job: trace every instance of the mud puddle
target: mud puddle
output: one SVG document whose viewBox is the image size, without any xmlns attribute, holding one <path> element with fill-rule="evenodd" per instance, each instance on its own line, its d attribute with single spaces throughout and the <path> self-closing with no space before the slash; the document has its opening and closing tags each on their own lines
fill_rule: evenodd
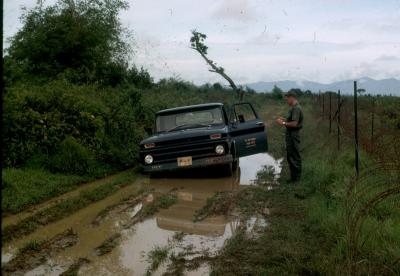
<svg viewBox="0 0 400 276">
<path fill-rule="evenodd" d="M 3 218 L 2 219 L 2 228 L 14 224 L 19 221 L 35 213 L 45 209 L 60 202 L 65 199 L 70 197 L 77 196 L 81 192 L 97 187 L 105 183 L 110 182 L 126 172 L 121 172 L 116 174 L 108 176 L 104 178 L 96 180 L 86 184 L 82 184 L 77 188 L 71 191 L 65 193 L 61 195 L 48 200 L 44 202 L 30 207 L 26 210 L 22 212 L 15 214 L 11 214 Z"/>
<path fill-rule="evenodd" d="M 244 225 L 250 234 L 257 228 L 266 227 L 267 223 L 259 218 L 252 218 L 248 221 L 241 222 L 236 218 L 228 218 L 221 216 L 210 217 L 200 222 L 193 222 L 195 213 L 205 205 L 208 198 L 218 192 L 229 191 L 236 191 L 256 182 L 258 172 L 268 166 L 274 167 L 276 175 L 280 172 L 280 163 L 265 153 L 240 159 L 240 169 L 231 177 L 219 177 L 217 172 L 208 171 L 206 176 L 204 171 L 182 173 L 163 178 L 150 178 L 141 179 L 105 199 L 95 203 L 64 219 L 48 225 L 21 239 L 10 243 L 6 248 L 2 248 L 3 261 L 9 262 L 20 247 L 29 242 L 51 238 L 66 229 L 72 228 L 79 238 L 79 242 L 75 245 L 53 255 L 43 264 L 28 272 L 27 275 L 59 275 L 64 272 L 80 259 L 90 260 L 83 263 L 79 270 L 79 275 L 142 275 L 149 271 L 156 275 L 160 275 L 166 272 L 173 274 L 174 269 L 180 269 L 186 275 L 208 275 L 209 269 L 206 258 L 212 258 L 224 245 L 240 225 Z M 140 203 L 108 216 L 97 225 L 92 224 L 101 211 L 117 203 L 122 199 L 134 194 L 142 187 L 152 191 L 149 198 L 156 194 L 165 194 L 173 189 L 177 190 L 177 202 L 167 209 L 163 209 L 154 216 L 136 224 L 126 230 L 122 227 L 124 223 L 135 217 L 144 204 Z M 113 235 L 118 235 L 118 243 L 105 254 L 98 255 L 95 249 Z M 164 260 L 155 266 L 151 254 L 158 251 L 167 255 Z M 176 268 L 171 260 L 171 255 L 182 262 L 183 266 Z M 198 261 L 194 266 L 186 265 Z"/>
<path fill-rule="evenodd" d="M 279 176 L 281 171 L 281 163 L 283 159 L 275 159 L 270 155 L 266 153 L 261 153 L 263 154 L 258 154 L 246 157 L 240 158 L 240 169 L 241 173 L 240 178 L 240 185 L 250 185 L 254 184 L 257 180 L 257 173 L 261 171 L 266 169 L 270 170 L 276 180 Z"/>
<path fill-rule="evenodd" d="M 93 275 L 97 274 L 106 275 L 144 275 L 151 268 L 151 260 L 149 260 L 149 254 L 154 250 L 165 250 L 169 256 L 171 253 L 178 254 L 190 248 L 190 251 L 199 254 L 203 254 L 203 252 L 216 253 L 224 244 L 225 240 L 231 237 L 234 229 L 223 218 L 215 219 L 206 223 L 211 226 L 215 223 L 216 227 L 211 227 L 211 231 L 207 235 L 203 230 L 202 235 L 192 234 L 182 234 L 183 236 L 177 240 L 177 236 L 184 233 L 161 228 L 157 217 L 145 221 L 139 224 L 134 229 L 123 232 L 123 242 L 108 255 L 101 258 L 84 267 L 81 271 L 82 275 Z M 168 264 L 166 259 L 166 263 L 156 270 L 154 274 L 162 274 L 166 269 Z M 222 235 L 216 234 L 212 228 L 217 228 L 218 233 L 222 227 Z M 183 231 L 187 228 L 183 226 Z"/>
<path fill-rule="evenodd" d="M 67 263 L 76 256 L 80 256 L 80 251 L 84 254 L 91 251 L 101 241 L 106 237 L 114 232 L 117 226 L 111 222 L 105 223 L 98 227 L 92 227 L 91 223 L 95 219 L 99 212 L 107 206 L 120 202 L 120 200 L 136 193 L 143 184 L 143 180 L 141 179 L 136 181 L 136 183 L 122 188 L 114 194 L 104 199 L 90 205 L 65 218 L 49 224 L 28 235 L 13 241 L 2 247 L 2 263 L 6 263 L 14 257 L 20 248 L 31 242 L 37 242 L 49 239 L 68 229 L 73 229 L 77 234 L 81 242 L 65 251 L 70 252 L 69 256 L 66 256 L 66 261 L 59 262 L 63 264 Z"/>
</svg>

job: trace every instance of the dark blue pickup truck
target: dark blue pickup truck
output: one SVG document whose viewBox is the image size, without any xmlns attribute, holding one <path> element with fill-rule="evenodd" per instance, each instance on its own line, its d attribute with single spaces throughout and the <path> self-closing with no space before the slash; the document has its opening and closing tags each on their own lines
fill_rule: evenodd
<svg viewBox="0 0 400 276">
<path fill-rule="evenodd" d="M 242 103 L 234 104 L 227 111 L 222 103 L 209 103 L 163 110 L 156 113 L 155 133 L 140 143 L 140 158 L 142 166 L 144 172 L 152 173 L 182 169 L 215 166 L 219 166 L 225 175 L 231 175 L 238 167 L 239 158 L 250 155 L 267 151 L 268 147 L 264 124 L 250 103 Z"/>
</svg>

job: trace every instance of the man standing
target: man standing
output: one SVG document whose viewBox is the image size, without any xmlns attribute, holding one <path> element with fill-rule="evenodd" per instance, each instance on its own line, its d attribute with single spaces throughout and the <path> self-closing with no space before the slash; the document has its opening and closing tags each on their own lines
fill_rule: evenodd
<svg viewBox="0 0 400 276">
<path fill-rule="evenodd" d="M 300 180 L 301 172 L 302 162 L 299 149 L 300 145 L 300 129 L 302 128 L 303 120 L 303 115 L 300 104 L 298 102 L 296 94 L 292 92 L 288 92 L 285 97 L 290 108 L 286 119 L 282 118 L 279 118 L 276 120 L 279 125 L 286 127 L 286 139 L 287 161 L 288 161 L 291 175 L 291 182 L 295 183 Z"/>
</svg>

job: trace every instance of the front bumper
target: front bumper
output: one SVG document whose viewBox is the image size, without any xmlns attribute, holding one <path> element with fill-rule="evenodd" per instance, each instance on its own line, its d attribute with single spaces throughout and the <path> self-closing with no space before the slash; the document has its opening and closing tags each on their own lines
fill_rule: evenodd
<svg viewBox="0 0 400 276">
<path fill-rule="evenodd" d="M 177 161 L 173 162 L 168 162 L 159 164 L 149 165 L 141 165 L 143 171 L 148 173 L 151 172 L 156 172 L 169 171 L 186 169 L 195 168 L 205 167 L 222 164 L 227 164 L 233 162 L 233 157 L 231 154 L 227 154 L 227 155 L 211 157 L 202 158 L 198 159 L 193 159 L 192 161 L 192 165 L 188 166 L 178 166 Z"/>
</svg>

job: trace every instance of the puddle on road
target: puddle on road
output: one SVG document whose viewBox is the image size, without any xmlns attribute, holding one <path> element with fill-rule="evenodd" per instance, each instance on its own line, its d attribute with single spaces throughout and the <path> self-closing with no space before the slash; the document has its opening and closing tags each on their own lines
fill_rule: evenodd
<svg viewBox="0 0 400 276">
<path fill-rule="evenodd" d="M 148 267 L 148 253 L 156 246 L 169 246 L 177 233 L 184 233 L 183 238 L 171 248 L 171 252 L 178 253 L 191 246 L 194 252 L 207 252 L 211 255 L 216 254 L 224 245 L 225 241 L 231 237 L 239 225 L 240 221 L 231 221 L 221 216 L 211 217 L 199 222 L 193 222 L 194 213 L 205 205 L 208 198 L 221 191 L 236 191 L 255 182 L 258 172 L 268 166 L 273 166 L 276 174 L 280 174 L 280 163 L 267 154 L 259 154 L 240 159 L 240 169 L 231 177 L 219 177 L 208 171 L 206 176 L 203 171 L 172 175 L 174 178 L 153 178 L 142 180 L 103 200 L 93 204 L 64 219 L 39 229 L 35 232 L 2 248 L 2 256 L 10 259 L 12 254 L 18 248 L 30 241 L 48 238 L 71 227 L 78 233 L 79 239 L 78 244 L 59 253 L 45 264 L 30 271 L 30 275 L 58 275 L 76 260 L 81 257 L 90 259 L 91 263 L 84 265 L 80 270 L 80 275 L 143 275 Z M 162 210 L 153 217 L 135 225 L 131 229 L 121 230 L 125 221 L 136 215 L 143 205 L 139 204 L 123 213 L 108 218 L 95 228 L 91 223 L 99 211 L 125 197 L 143 186 L 154 188 L 156 193 L 166 193 L 174 189 L 179 189 L 177 193 L 178 202 L 167 209 Z M 122 234 L 120 244 L 106 255 L 98 256 L 94 255 L 94 248 L 98 246 L 106 239 L 118 231 Z M 245 222 L 246 232 L 251 232 L 258 227 L 266 227 L 266 222 L 261 218 L 252 218 Z M 206 275 L 210 272 L 207 264 L 203 264 L 195 271 L 185 272 L 185 275 Z M 158 269 L 154 275 L 162 274 L 167 268 L 168 262 Z"/>
<path fill-rule="evenodd" d="M 249 185 L 254 184 L 257 178 L 257 173 L 266 167 L 272 168 L 274 173 L 275 178 L 277 178 L 281 171 L 281 165 L 282 159 L 275 160 L 271 155 L 265 153 L 261 153 L 263 154 L 258 154 L 246 157 L 240 158 L 240 169 L 241 173 L 240 178 L 240 185 Z"/>
<path fill-rule="evenodd" d="M 158 222 L 158 216 L 154 217 L 136 225 L 133 229 L 123 233 L 123 242 L 109 254 L 93 261 L 92 263 L 81 269 L 82 275 L 94 275 L 98 274 L 103 275 L 144 275 L 149 266 L 147 254 L 156 247 L 164 248 L 170 246 L 174 241 L 174 236 L 180 232 L 164 229 Z M 212 226 L 214 221 L 218 226 L 222 224 L 223 228 L 222 235 L 217 235 L 212 228 L 209 234 L 202 232 L 202 235 L 192 234 L 188 234 L 184 235 L 181 241 L 171 248 L 171 252 L 178 253 L 190 246 L 194 252 L 207 252 L 210 254 L 214 254 L 223 247 L 225 241 L 232 236 L 235 229 L 232 223 L 226 222 L 223 217 L 212 220 L 205 223 Z M 155 274 L 162 274 L 162 268 L 167 269 L 165 264 Z M 185 225 L 181 230 L 186 230 Z M 186 275 L 192 275 L 189 271 Z M 203 267 L 204 271 L 207 268 Z"/>
</svg>

